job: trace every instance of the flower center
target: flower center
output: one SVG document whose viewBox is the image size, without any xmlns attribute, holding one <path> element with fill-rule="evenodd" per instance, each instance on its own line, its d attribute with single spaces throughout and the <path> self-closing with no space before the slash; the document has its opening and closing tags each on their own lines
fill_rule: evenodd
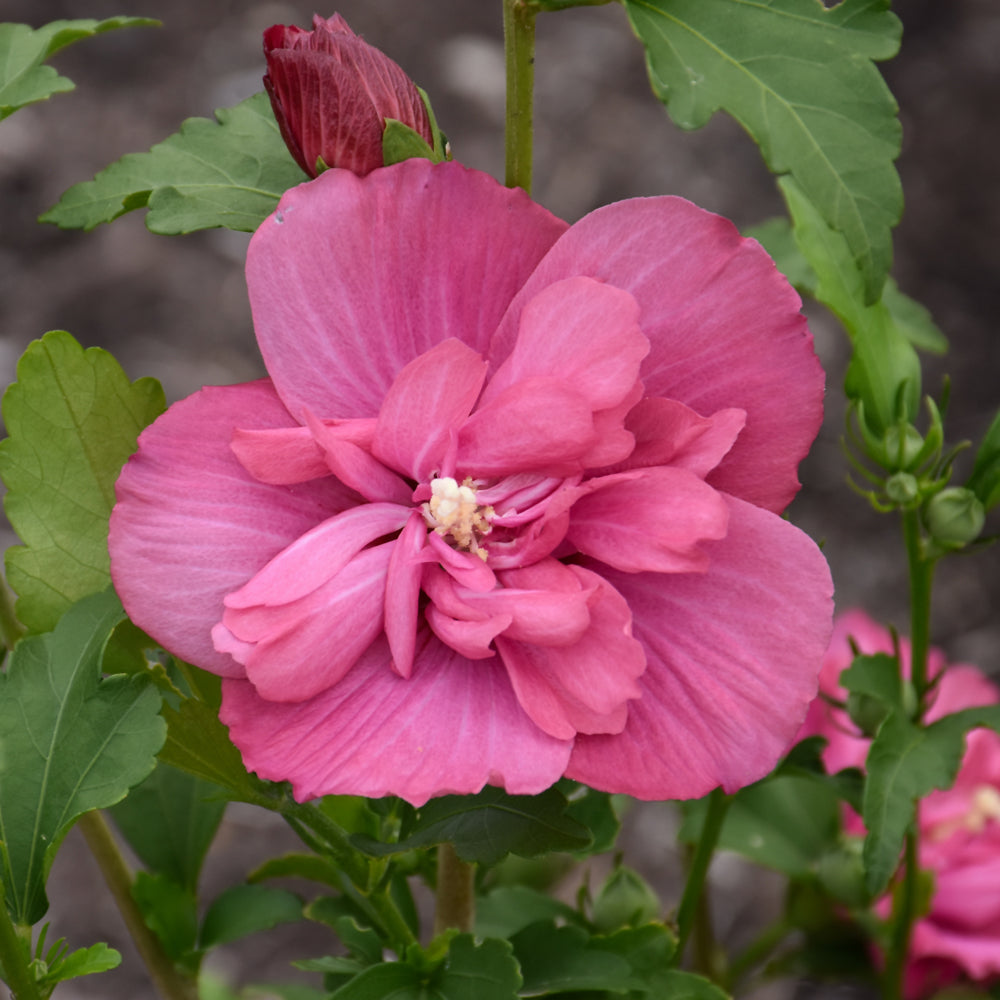
<svg viewBox="0 0 1000 1000">
<path fill-rule="evenodd" d="M 989 820 L 1000 820 L 1000 794 L 992 785 L 980 785 L 974 791 L 972 797 L 971 808 L 966 816 L 963 824 L 971 833 L 981 833 Z"/>
<path fill-rule="evenodd" d="M 450 539 L 457 549 L 474 553 L 485 562 L 488 553 L 478 543 L 492 530 L 491 521 L 494 515 L 493 507 L 479 504 L 471 478 L 466 478 L 461 485 L 451 476 L 431 479 L 431 499 L 422 504 L 422 511 L 428 526 L 440 535 Z"/>
</svg>

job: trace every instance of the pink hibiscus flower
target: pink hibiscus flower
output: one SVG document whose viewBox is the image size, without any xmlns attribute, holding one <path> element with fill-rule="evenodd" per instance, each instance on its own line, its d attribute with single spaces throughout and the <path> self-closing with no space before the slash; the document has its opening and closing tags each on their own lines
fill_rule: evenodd
<svg viewBox="0 0 1000 1000">
<path fill-rule="evenodd" d="M 730 223 L 675 197 L 608 205 L 569 227 L 523 195 L 460 165 L 413 160 L 360 177 L 335 169 L 288 192 L 251 241 L 246 273 L 257 336 L 271 379 L 203 390 L 175 405 L 146 431 L 119 481 L 110 537 L 114 582 L 133 620 L 175 654 L 224 677 L 222 716 L 249 769 L 268 779 L 290 780 L 299 800 L 329 793 L 402 796 L 416 805 L 443 793 L 473 793 L 488 783 L 533 795 L 565 774 L 599 788 L 647 798 L 698 797 L 720 784 L 730 791 L 766 774 L 792 739 L 814 694 L 832 616 L 829 568 L 810 539 L 778 515 L 798 489 L 796 470 L 820 423 L 822 376 L 796 295 L 757 243 L 742 239 Z"/>
<path fill-rule="evenodd" d="M 980 728 L 967 735 L 967 750 L 953 788 L 932 793 L 919 804 L 920 865 L 934 874 L 934 891 L 929 912 L 916 923 L 912 937 L 906 983 L 907 997 L 926 997 L 947 984 L 961 979 L 982 982 L 1000 975 L 1000 735 Z M 852 637 L 863 654 L 892 653 L 892 636 L 863 612 L 852 610 L 838 616 L 821 675 L 820 690 L 840 701 L 846 696 L 838 678 L 854 657 L 847 637 Z M 962 709 L 1000 702 L 1000 690 L 973 665 L 948 665 L 941 650 L 931 649 L 929 667 L 931 677 L 943 673 L 927 716 L 929 723 Z M 864 767 L 870 741 L 862 737 L 844 712 L 817 698 L 799 736 L 822 734 L 830 740 L 823 756 L 830 772 L 851 766 Z M 904 673 L 909 673 L 910 645 L 901 640 Z M 857 833 L 865 832 L 859 818 L 852 814 L 847 827 Z M 888 897 L 878 904 L 883 917 L 890 913 Z"/>
</svg>

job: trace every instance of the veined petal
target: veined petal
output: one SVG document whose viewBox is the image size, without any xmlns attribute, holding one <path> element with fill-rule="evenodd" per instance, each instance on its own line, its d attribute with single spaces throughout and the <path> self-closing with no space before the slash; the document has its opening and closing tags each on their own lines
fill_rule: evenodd
<svg viewBox="0 0 1000 1000">
<path fill-rule="evenodd" d="M 239 463 L 230 446 L 235 428 L 288 430 L 297 426 L 266 380 L 239 385 L 206 388 L 174 405 L 140 435 L 138 451 L 126 465 L 116 485 L 117 503 L 111 515 L 109 541 L 112 578 L 131 620 L 182 659 L 224 676 L 242 676 L 244 670 L 229 655 L 218 652 L 211 641 L 211 628 L 222 618 L 224 597 L 252 578 L 268 561 L 316 525 L 356 502 L 356 497 L 331 476 L 299 485 L 271 485 L 257 480 Z"/>
<path fill-rule="evenodd" d="M 638 304 L 629 293 L 586 277 L 575 277 L 556 282 L 543 289 L 526 304 L 520 316 L 518 334 L 511 353 L 492 377 L 484 393 L 484 403 L 494 399 L 501 392 L 526 377 L 549 376 L 563 378 L 587 399 L 593 410 L 606 410 L 616 406 L 628 395 L 637 382 L 640 364 L 649 352 L 649 342 L 640 329 Z"/>
<path fill-rule="evenodd" d="M 376 798 L 395 794 L 419 807 L 434 795 L 478 793 L 487 783 L 500 785 L 513 794 L 539 794 L 563 774 L 572 743 L 555 739 L 540 731 L 521 710 L 499 658 L 470 662 L 424 631 L 419 641 L 411 678 L 404 680 L 389 668 L 389 652 L 384 640 L 376 641 L 341 682 L 314 699 L 295 705 L 265 702 L 246 681 L 226 681 L 221 716 L 247 767 L 265 779 L 291 780 L 298 801 L 340 792 Z"/>
<path fill-rule="evenodd" d="M 438 472 L 450 438 L 472 411 L 485 380 L 486 364 L 480 355 L 454 338 L 449 338 L 407 364 L 393 382 L 379 413 L 373 448 L 374 454 L 385 463 L 419 482 L 427 481 L 434 470 Z"/>
<path fill-rule="evenodd" d="M 495 641 L 519 700 L 526 713 L 544 730 L 559 738 L 567 738 L 574 733 L 619 733 L 624 728 L 629 710 L 629 700 L 640 697 L 641 689 L 635 680 L 645 671 L 646 661 L 644 650 L 631 634 L 631 614 L 625 600 L 601 577 L 581 566 L 561 567 L 576 577 L 581 588 L 593 590 L 589 627 L 576 644 L 552 646 L 515 641 L 502 634 Z M 520 572 L 530 575 L 535 567 Z"/>
<path fill-rule="evenodd" d="M 512 304 L 491 345 L 488 359 L 498 366 L 514 349 L 522 310 L 546 286 L 575 275 L 588 275 L 631 293 L 640 306 L 642 330 L 652 346 L 640 372 L 648 394 L 679 400 L 703 415 L 734 407 L 747 411 L 747 427 L 708 480 L 719 489 L 776 512 L 784 509 L 798 490 L 797 467 L 817 433 L 822 417 L 823 376 L 796 293 L 757 242 L 742 238 L 731 223 L 678 197 L 631 199 L 600 208 L 573 225 L 550 250 Z"/>
<path fill-rule="evenodd" d="M 297 425 L 293 427 L 272 429 L 256 429 L 236 428 L 233 433 L 231 447 L 239 462 L 256 480 L 275 485 L 292 485 L 331 475 L 322 451 L 308 428 Z"/>
<path fill-rule="evenodd" d="M 459 431 L 456 464 L 460 472 L 482 476 L 503 476 L 536 469 L 548 475 L 569 475 L 581 468 L 580 458 L 592 447 L 597 438 L 591 408 L 585 398 L 566 381 L 551 377 L 533 377 L 520 380 L 474 412 Z"/>
<path fill-rule="evenodd" d="M 724 541 L 706 543 L 711 565 L 705 574 L 624 574 L 609 569 L 602 574 L 619 590 L 632 610 L 634 633 L 646 650 L 649 666 L 640 680 L 642 697 L 629 703 L 628 724 L 619 736 L 578 737 L 567 776 L 588 784 L 648 799 L 682 799 L 700 797 L 719 785 L 731 792 L 764 776 L 790 744 L 817 689 L 817 679 L 832 625 L 832 586 L 828 566 L 813 541 L 780 517 L 730 497 L 729 531 Z"/>
<path fill-rule="evenodd" d="M 248 249 L 247 280 L 256 333 L 264 361 L 286 406 L 301 423 L 305 407 L 320 417 L 375 417 L 397 374 L 411 361 L 448 337 L 457 337 L 481 355 L 513 295 L 566 226 L 517 189 L 506 189 L 483 173 L 468 170 L 456 162 L 435 165 L 414 158 L 358 178 L 347 170 L 332 169 L 284 194 L 275 213 L 257 230 Z"/>
<path fill-rule="evenodd" d="M 224 603 L 228 608 L 247 608 L 257 605 L 278 606 L 294 602 L 314 591 L 338 574 L 360 551 L 380 537 L 398 532 L 412 515 L 409 509 L 394 504 L 372 503 L 352 508 L 326 520 L 301 536 L 269 562 L 243 587 L 226 596 Z"/>
<path fill-rule="evenodd" d="M 387 572 L 385 602 L 384 627 L 392 656 L 393 669 L 402 677 L 409 677 L 412 670 L 417 630 L 421 579 L 426 563 L 418 557 L 426 547 L 427 529 L 420 512 L 412 512 L 393 548 Z"/>
<path fill-rule="evenodd" d="M 334 577 L 304 598 L 281 606 L 227 607 L 221 622 L 236 639 L 254 644 L 244 661 L 246 676 L 264 700 L 276 702 L 302 702 L 337 684 L 382 631 L 386 574 L 394 542 L 361 551 Z"/>
<path fill-rule="evenodd" d="M 601 488 L 602 479 L 588 481 L 585 485 L 591 488 L 571 506 L 567 539 L 581 552 L 626 572 L 688 573 L 705 571 L 710 563 L 703 542 L 725 538 L 729 514 L 723 496 L 691 472 L 681 468 L 657 467 L 643 470 L 631 478 L 618 474 L 607 477 L 607 485 Z"/>
</svg>

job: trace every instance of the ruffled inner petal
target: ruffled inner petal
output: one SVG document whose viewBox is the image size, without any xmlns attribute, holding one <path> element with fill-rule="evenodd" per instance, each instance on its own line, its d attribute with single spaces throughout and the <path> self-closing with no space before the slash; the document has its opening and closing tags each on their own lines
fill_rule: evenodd
<svg viewBox="0 0 1000 1000">
<path fill-rule="evenodd" d="M 381 461 L 420 482 L 428 481 L 434 472 L 440 472 L 450 437 L 470 413 L 478 398 L 485 379 L 486 365 L 480 355 L 454 338 L 449 338 L 410 362 L 397 376 L 380 409 L 372 451 Z"/>
<path fill-rule="evenodd" d="M 638 475 L 614 475 L 585 483 L 589 489 L 571 507 L 567 538 L 579 551 L 626 572 L 688 573 L 706 571 L 710 558 L 701 543 L 725 538 L 729 515 L 723 496 L 688 470 L 673 468 L 640 469 Z"/>
</svg>

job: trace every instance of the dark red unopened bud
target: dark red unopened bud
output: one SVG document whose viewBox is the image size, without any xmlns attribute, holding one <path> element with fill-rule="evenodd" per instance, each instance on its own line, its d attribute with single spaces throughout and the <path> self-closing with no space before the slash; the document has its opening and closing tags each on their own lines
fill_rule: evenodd
<svg viewBox="0 0 1000 1000">
<path fill-rule="evenodd" d="M 328 20 L 315 15 L 312 32 L 293 26 L 275 25 L 264 31 L 264 51 L 268 71 L 263 80 L 284 140 L 301 168 L 313 178 L 318 174 L 317 160 L 364 175 L 383 164 L 382 137 L 387 117 L 399 120 L 421 135 L 430 145 L 434 141 L 428 114 L 416 86 L 395 62 L 356 35 L 338 13 Z"/>
</svg>

